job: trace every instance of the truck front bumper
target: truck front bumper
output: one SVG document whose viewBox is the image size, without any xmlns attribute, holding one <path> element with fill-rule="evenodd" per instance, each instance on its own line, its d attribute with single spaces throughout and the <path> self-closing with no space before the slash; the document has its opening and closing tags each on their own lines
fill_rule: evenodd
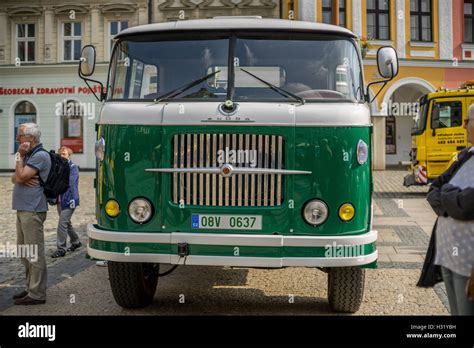
<svg viewBox="0 0 474 348">
<path fill-rule="evenodd" d="M 372 230 L 365 234 L 345 236 L 293 236 L 204 233 L 187 233 L 183 232 L 167 233 L 140 233 L 102 230 L 95 225 L 89 224 L 87 230 L 89 238 L 88 253 L 92 258 L 120 262 L 147 262 L 152 263 L 221 266 L 260 267 L 278 268 L 294 266 L 307 267 L 338 267 L 361 266 L 375 264 L 378 255 L 375 245 L 378 231 Z M 189 245 L 189 254 L 185 256 L 178 256 L 178 246 L 181 242 Z"/>
</svg>

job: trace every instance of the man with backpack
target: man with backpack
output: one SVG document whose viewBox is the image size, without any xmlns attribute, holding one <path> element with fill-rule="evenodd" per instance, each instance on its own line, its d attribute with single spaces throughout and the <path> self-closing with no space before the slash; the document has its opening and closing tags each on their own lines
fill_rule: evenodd
<svg viewBox="0 0 474 348">
<path fill-rule="evenodd" d="M 37 125 L 33 123 L 20 124 L 16 140 L 20 144 L 16 157 L 16 164 L 15 173 L 12 178 L 14 185 L 13 191 L 12 208 L 17 211 L 17 246 L 25 245 L 36 250 L 38 254 L 34 260 L 22 256 L 21 261 L 26 269 L 26 290 L 13 296 L 15 305 L 31 305 L 42 304 L 46 302 L 47 270 L 45 258 L 44 235 L 44 223 L 47 214 L 48 206 L 42 183 L 47 182 L 52 162 L 49 153 L 43 149 L 40 139 L 41 133 Z"/>
</svg>

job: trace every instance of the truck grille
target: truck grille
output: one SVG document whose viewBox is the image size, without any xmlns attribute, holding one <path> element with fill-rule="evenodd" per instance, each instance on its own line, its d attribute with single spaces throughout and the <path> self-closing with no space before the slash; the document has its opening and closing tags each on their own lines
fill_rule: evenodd
<svg viewBox="0 0 474 348">
<path fill-rule="evenodd" d="M 198 168 L 207 167 L 216 168 L 228 163 L 237 168 L 242 167 L 270 169 L 284 169 L 284 141 L 283 136 L 246 134 L 180 134 L 173 136 L 172 142 L 173 154 L 173 168 Z M 173 201 L 177 204 L 211 206 L 278 206 L 282 204 L 283 198 L 283 177 L 279 174 L 235 174 L 230 177 L 224 177 L 219 174 L 173 173 L 172 191 Z"/>
</svg>

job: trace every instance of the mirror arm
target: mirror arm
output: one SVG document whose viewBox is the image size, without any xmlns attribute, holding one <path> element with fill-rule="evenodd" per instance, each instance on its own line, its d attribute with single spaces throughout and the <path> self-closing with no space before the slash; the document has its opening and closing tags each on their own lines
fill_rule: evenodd
<svg viewBox="0 0 474 348">
<path fill-rule="evenodd" d="M 106 94 L 104 91 L 104 87 L 102 83 L 102 82 L 84 77 L 82 76 L 80 76 L 84 81 L 90 90 L 98 101 L 101 102 L 104 100 L 105 100 Z M 88 81 L 96 83 L 100 85 L 100 97 L 98 97 L 89 84 Z"/>
<path fill-rule="evenodd" d="M 375 81 L 368 84 L 366 90 L 366 99 L 368 103 L 372 103 L 377 97 L 389 81 L 391 81 L 391 79 L 389 79 L 385 80 Z M 370 86 L 377 84 L 381 84 L 379 83 L 383 83 L 383 85 L 379 90 L 375 96 L 371 99 L 370 100 L 370 95 L 369 90 L 370 92 Z"/>
<path fill-rule="evenodd" d="M 394 77 L 394 69 L 393 64 L 391 61 L 390 65 L 392 72 L 392 77 L 388 79 L 377 81 L 372 82 L 367 85 L 366 94 L 366 99 L 368 103 L 372 103 L 377 97 L 384 88 L 388 82 L 392 80 Z M 377 84 L 381 84 L 379 83 L 383 83 L 383 85 L 379 90 L 375 96 L 370 101 L 370 97 L 369 90 L 370 86 Z"/>
<path fill-rule="evenodd" d="M 80 64 L 79 63 L 78 70 L 78 74 L 81 79 L 85 82 L 89 89 L 97 100 L 100 102 L 101 102 L 106 99 L 106 94 L 104 91 L 104 87 L 102 83 L 102 82 L 88 78 L 88 77 L 82 75 L 80 68 Z M 100 85 L 100 97 L 98 97 L 89 84 L 88 81 L 96 83 Z"/>
</svg>

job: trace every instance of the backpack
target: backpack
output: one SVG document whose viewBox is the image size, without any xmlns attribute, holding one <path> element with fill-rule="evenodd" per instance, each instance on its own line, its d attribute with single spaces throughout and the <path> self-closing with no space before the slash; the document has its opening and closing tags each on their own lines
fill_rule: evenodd
<svg viewBox="0 0 474 348">
<path fill-rule="evenodd" d="M 70 168 L 69 161 L 65 159 L 58 154 L 53 151 L 49 151 L 42 149 L 49 154 L 51 161 L 51 167 L 46 181 L 41 183 L 43 187 L 45 196 L 50 199 L 56 199 L 60 195 L 64 193 L 68 190 L 69 186 Z"/>
</svg>

